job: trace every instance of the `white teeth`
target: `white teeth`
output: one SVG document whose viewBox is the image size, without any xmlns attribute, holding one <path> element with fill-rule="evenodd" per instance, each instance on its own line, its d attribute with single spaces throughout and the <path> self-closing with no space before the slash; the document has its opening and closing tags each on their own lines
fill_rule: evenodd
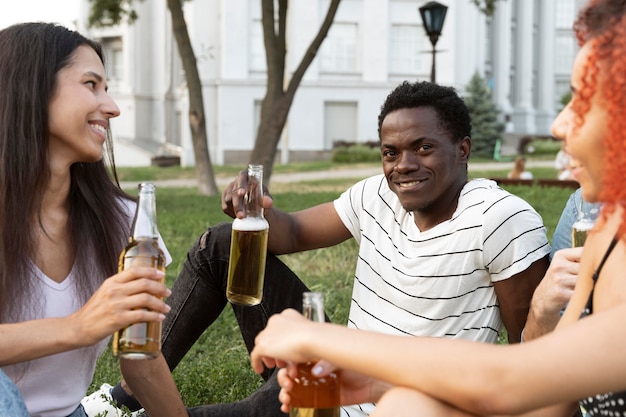
<svg viewBox="0 0 626 417">
<path fill-rule="evenodd" d="M 400 183 L 397 185 L 401 188 L 408 188 L 416 185 L 422 182 L 420 181 L 411 181 L 413 182 Z"/>
<path fill-rule="evenodd" d="M 101 132 L 105 135 L 106 135 L 106 128 L 100 125 L 96 124 L 90 124 L 91 127 L 96 129 L 97 130 Z"/>
</svg>

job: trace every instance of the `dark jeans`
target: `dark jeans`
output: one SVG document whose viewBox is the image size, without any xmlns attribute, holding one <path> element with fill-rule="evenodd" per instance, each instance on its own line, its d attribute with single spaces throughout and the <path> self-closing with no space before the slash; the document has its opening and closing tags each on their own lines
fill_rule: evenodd
<svg viewBox="0 0 626 417">
<path fill-rule="evenodd" d="M 172 308 L 164 322 L 162 344 L 162 352 L 169 366 L 173 370 L 204 331 L 209 326 L 216 320 L 228 303 L 226 296 L 226 288 L 231 232 L 231 223 L 224 223 L 208 229 L 194 244 L 190 249 L 183 267 L 172 288 L 172 293 L 167 302 Z M 276 256 L 268 255 L 266 268 L 263 299 L 259 305 L 251 307 L 232 305 L 242 335 L 249 353 L 253 349 L 255 336 L 265 327 L 270 316 L 287 308 L 302 310 L 302 293 L 308 290 L 302 281 L 282 262 Z M 278 399 L 279 388 L 275 369 L 266 369 L 262 376 L 266 382 L 262 387 L 243 400 L 235 403 L 205 405 L 189 409 L 189 416 L 255 416 L 286 416 L 280 410 L 280 403 Z"/>
</svg>

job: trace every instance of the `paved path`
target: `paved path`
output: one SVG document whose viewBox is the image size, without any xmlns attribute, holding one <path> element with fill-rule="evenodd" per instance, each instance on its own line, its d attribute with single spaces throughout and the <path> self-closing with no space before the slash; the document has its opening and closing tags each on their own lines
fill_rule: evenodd
<svg viewBox="0 0 626 417">
<path fill-rule="evenodd" d="M 350 178 L 359 179 L 378 174 L 383 172 L 380 167 L 367 167 L 369 168 L 345 169 L 291 173 L 274 173 L 271 178 L 271 183 L 283 183 L 307 181 L 312 181 L 333 178 Z M 487 162 L 485 163 L 469 163 L 469 169 L 480 171 L 493 170 L 512 169 L 513 162 Z M 161 180 L 153 181 L 157 187 L 194 187 L 198 185 L 195 179 L 173 179 L 171 180 Z M 555 163 L 551 160 L 543 161 L 527 161 L 526 168 L 541 167 L 553 167 Z M 218 187 L 222 187 L 231 182 L 232 178 L 217 178 L 216 180 Z M 121 182 L 122 188 L 132 188 L 136 186 L 136 182 Z"/>
</svg>

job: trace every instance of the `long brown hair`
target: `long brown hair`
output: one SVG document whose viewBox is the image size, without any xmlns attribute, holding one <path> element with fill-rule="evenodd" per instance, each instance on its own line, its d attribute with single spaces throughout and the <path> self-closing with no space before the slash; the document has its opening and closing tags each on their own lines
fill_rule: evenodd
<svg viewBox="0 0 626 417">
<path fill-rule="evenodd" d="M 572 101 L 572 108 L 576 115 L 575 127 L 579 128 L 583 123 L 585 113 L 589 110 L 591 97 L 596 93 L 602 94 L 603 99 L 608 105 L 607 135 L 604 139 L 605 153 L 605 169 L 599 199 L 604 203 L 603 218 L 614 210 L 618 204 L 625 208 L 618 234 L 622 238 L 626 232 L 626 188 L 624 182 L 626 173 L 626 0 L 592 0 L 579 14 L 574 26 L 579 45 L 590 43 L 591 51 L 584 64 L 581 86 L 577 99 Z M 601 67 L 604 74 L 601 79 L 599 75 Z"/>
<path fill-rule="evenodd" d="M 41 215 L 42 199 L 50 176 L 49 155 L 49 102 L 55 90 L 58 70 L 71 65 L 75 50 L 82 45 L 90 46 L 104 62 L 101 46 L 76 32 L 55 24 L 41 23 L 25 23 L 12 26 L 0 31 L 0 277 L 0 322 L 18 321 L 38 308 L 33 285 L 32 260 L 35 255 L 36 231 L 41 228 Z M 102 161 L 91 163 L 76 163 L 70 168 L 71 182 L 68 200 L 71 243 L 75 250 L 74 270 L 82 305 L 105 278 L 117 271 L 117 258 L 129 233 L 129 221 L 120 205 L 120 199 L 127 196 L 119 187 L 113 158 L 111 137 L 107 135 L 107 154 L 109 167 Z"/>
</svg>

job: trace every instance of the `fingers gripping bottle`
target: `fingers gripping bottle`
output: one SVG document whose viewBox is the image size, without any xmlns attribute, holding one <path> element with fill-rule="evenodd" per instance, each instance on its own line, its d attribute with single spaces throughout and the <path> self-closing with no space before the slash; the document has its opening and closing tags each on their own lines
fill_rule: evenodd
<svg viewBox="0 0 626 417">
<path fill-rule="evenodd" d="M 340 375 L 334 372 L 320 378 L 313 376 L 312 371 L 315 361 L 298 365 L 298 373 L 294 381 L 294 385 L 291 395 L 291 402 L 290 417 L 340 417 Z M 303 315 L 312 321 L 325 322 L 323 294 L 316 292 L 304 292 L 303 297 Z"/>
<path fill-rule="evenodd" d="M 155 185 L 149 183 L 140 183 L 138 191 L 138 201 L 129 242 L 120 255 L 119 262 L 119 272 L 132 266 L 146 266 L 155 268 L 165 272 L 166 260 L 164 253 L 158 245 L 158 234 L 156 216 Z M 161 348 L 161 322 L 144 322 L 134 324 L 119 330 L 114 334 L 112 348 L 114 355 L 128 359 L 151 359 L 157 357 Z"/>
<path fill-rule="evenodd" d="M 227 287 L 226 292 L 227 299 L 234 304 L 249 306 L 258 305 L 262 300 L 267 249 L 269 225 L 263 215 L 263 210 L 261 203 L 263 196 L 263 165 L 248 165 L 248 184 L 244 198 L 246 213 L 246 218 L 237 218 L 233 221 L 230 251 Z"/>
</svg>

